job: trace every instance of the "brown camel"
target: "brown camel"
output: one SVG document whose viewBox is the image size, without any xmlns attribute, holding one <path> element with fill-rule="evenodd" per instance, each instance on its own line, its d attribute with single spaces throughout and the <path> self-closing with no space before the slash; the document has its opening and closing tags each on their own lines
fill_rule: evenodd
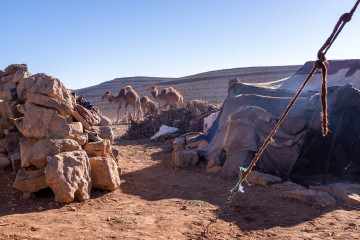
<svg viewBox="0 0 360 240">
<path fill-rule="evenodd" d="M 170 108 L 170 109 L 175 108 L 179 106 L 183 103 L 183 97 L 180 92 L 171 87 L 163 89 L 159 95 L 159 93 L 156 86 L 153 86 L 150 88 L 146 90 L 151 93 L 154 98 L 158 101 L 159 101 L 163 109 L 167 109 L 166 108 L 169 104 Z"/>
<path fill-rule="evenodd" d="M 122 104 L 125 104 L 125 115 L 126 121 L 128 121 L 128 117 L 127 110 L 128 105 L 133 106 L 133 112 L 134 110 L 133 119 L 135 119 L 136 115 L 135 108 L 138 108 L 138 115 L 141 115 L 141 119 L 143 116 L 143 114 L 141 110 L 140 99 L 138 95 L 135 91 L 131 86 L 127 86 L 127 87 L 122 88 L 119 93 L 118 96 L 114 97 L 110 91 L 107 91 L 102 97 L 102 99 L 106 99 L 110 102 L 118 103 L 117 118 L 116 124 L 117 123 L 118 123 L 120 118 L 119 117 L 120 110 L 122 106 Z"/>
<path fill-rule="evenodd" d="M 141 109 L 145 117 L 146 116 L 150 114 L 158 114 L 160 109 L 159 110 L 158 104 L 151 100 L 149 97 L 145 96 L 140 99 L 141 107 Z M 145 112 L 146 110 L 146 114 Z"/>
</svg>

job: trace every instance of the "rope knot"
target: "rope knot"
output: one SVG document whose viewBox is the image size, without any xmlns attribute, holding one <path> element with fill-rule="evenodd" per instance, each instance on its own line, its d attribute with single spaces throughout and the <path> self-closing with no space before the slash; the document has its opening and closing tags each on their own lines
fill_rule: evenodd
<svg viewBox="0 0 360 240">
<path fill-rule="evenodd" d="M 318 61 L 322 64 L 325 62 L 327 62 L 327 58 L 326 60 L 325 53 L 323 51 L 319 51 L 317 55 Z M 316 67 L 318 68 L 319 68 L 321 67 Z M 316 62 L 315 65 L 316 66 Z"/>
<path fill-rule="evenodd" d="M 352 17 L 352 14 L 348 13 L 344 13 L 340 18 L 342 21 L 346 23 L 347 22 L 351 21 Z"/>
</svg>

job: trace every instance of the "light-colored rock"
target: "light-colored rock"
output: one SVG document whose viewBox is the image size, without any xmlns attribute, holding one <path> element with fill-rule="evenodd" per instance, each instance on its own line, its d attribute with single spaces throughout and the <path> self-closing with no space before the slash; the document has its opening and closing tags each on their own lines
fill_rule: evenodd
<svg viewBox="0 0 360 240">
<path fill-rule="evenodd" d="M 84 130 L 83 131 L 83 126 L 81 122 L 72 122 L 70 123 L 69 124 L 69 125 L 71 129 L 71 133 L 72 135 L 83 134 Z"/>
<path fill-rule="evenodd" d="M 179 137 L 175 139 L 173 145 L 173 150 L 176 151 L 184 150 L 185 148 L 185 137 Z"/>
<path fill-rule="evenodd" d="M 72 139 L 76 141 L 80 145 L 83 147 L 85 147 L 85 146 L 88 142 L 88 133 L 85 133 L 81 134 L 74 134 L 76 135 L 71 134 L 69 137 L 69 139 Z"/>
<path fill-rule="evenodd" d="M 71 114 L 73 110 L 66 104 L 56 99 L 45 95 L 29 93 L 28 95 L 27 102 L 36 104 L 37 105 L 42 106 L 53 109 L 57 110 L 58 113 L 63 117 L 65 117 Z"/>
<path fill-rule="evenodd" d="M 13 75 L 14 74 L 18 71 L 20 70 L 28 72 L 28 68 L 26 64 L 12 64 L 10 65 L 4 69 L 5 74 Z"/>
<path fill-rule="evenodd" d="M 308 204 L 309 205 L 314 206 L 327 207 L 334 206 L 336 203 L 335 199 L 325 192 L 323 192 L 312 190 L 307 189 L 303 189 L 301 190 L 295 190 L 289 191 L 284 193 L 284 198 L 297 200 Z"/>
<path fill-rule="evenodd" d="M 111 145 L 109 140 L 105 139 L 100 141 L 94 142 L 90 142 L 86 145 L 84 149 L 89 156 L 92 157 L 107 157 L 114 158 L 111 149 Z"/>
<path fill-rule="evenodd" d="M 0 118 L 11 119 L 12 117 L 12 119 L 21 117 L 22 115 L 17 109 L 17 105 L 21 102 L 16 100 L 12 101 L 5 101 L 0 99 Z"/>
<path fill-rule="evenodd" d="M 44 170 L 30 170 L 20 169 L 17 173 L 16 178 L 13 184 L 13 187 L 18 190 L 22 192 L 36 192 L 42 189 L 44 189 L 48 187 L 45 180 L 45 175 Z"/>
<path fill-rule="evenodd" d="M 221 172 L 222 168 L 222 166 L 214 166 L 210 168 L 206 168 L 206 172 L 208 173 L 212 173 L 216 174 Z"/>
<path fill-rule="evenodd" d="M 28 96 L 28 89 L 29 89 L 35 84 L 36 80 L 36 73 L 35 75 L 24 78 L 20 80 L 17 86 L 17 90 L 18 98 L 21 100 L 26 101 Z"/>
<path fill-rule="evenodd" d="M 24 168 L 28 167 L 31 165 L 29 161 L 31 157 L 32 150 L 34 146 L 37 141 L 36 139 L 28 138 L 23 138 L 20 140 L 20 144 L 21 162 L 21 167 Z"/>
<path fill-rule="evenodd" d="M 62 152 L 68 152 L 81 150 L 81 146 L 74 140 L 70 139 L 42 139 L 38 141 L 37 141 L 35 145 L 33 147 L 31 151 L 31 155 L 29 159 L 29 162 L 33 165 L 40 169 L 44 169 L 46 167 L 47 163 L 47 157 L 49 156 L 51 157 L 58 154 Z"/>
<path fill-rule="evenodd" d="M 174 164 L 176 167 L 180 167 L 195 166 L 199 160 L 199 156 L 196 150 L 183 150 L 179 151 L 174 151 L 172 157 Z"/>
<path fill-rule="evenodd" d="M 7 129 L 15 125 L 15 121 L 10 119 L 6 119 L 2 118 L 1 120 L 0 118 L 0 128 L 5 129 Z"/>
<path fill-rule="evenodd" d="M 45 167 L 46 177 L 46 182 L 53 191 L 55 195 L 55 201 L 58 202 L 67 203 L 71 202 L 75 199 L 81 201 L 85 200 L 90 198 L 91 184 L 92 186 L 91 177 L 91 170 L 89 160 L 85 151 L 74 151 L 72 152 L 66 152 L 60 153 L 54 156 L 49 160 L 46 169 Z"/>
<path fill-rule="evenodd" d="M 65 117 L 60 116 L 56 110 L 46 108 L 38 106 L 34 104 L 26 102 L 25 105 L 25 113 L 22 121 L 16 121 L 16 125 L 23 135 L 30 138 L 34 138 L 39 139 L 46 138 L 61 139 L 66 138 L 70 135 L 71 131 L 70 127 L 66 121 Z"/>
<path fill-rule="evenodd" d="M 95 135 L 97 134 L 100 138 L 104 139 L 108 139 L 112 145 L 114 141 L 114 134 L 112 128 L 109 126 L 93 126 L 90 130 L 89 132 Z"/>
<path fill-rule="evenodd" d="M 15 100 L 17 99 L 17 95 L 16 88 L 15 89 L 11 89 L 3 90 L 0 92 L 0 99 L 8 101 Z"/>
<path fill-rule="evenodd" d="M 107 117 L 102 114 L 100 114 L 100 121 L 98 125 L 99 126 L 110 126 L 112 125 L 112 121 Z"/>
<path fill-rule="evenodd" d="M 332 184 L 325 185 L 319 186 L 310 186 L 310 189 L 318 191 L 321 191 L 326 192 L 333 196 L 333 197 L 338 198 L 343 202 L 350 205 L 360 205 L 360 185 L 358 184 L 338 183 L 334 183 Z"/>
<path fill-rule="evenodd" d="M 246 178 L 248 182 L 252 184 L 256 184 L 264 186 L 270 185 L 276 183 L 281 183 L 282 181 L 283 180 L 279 177 L 268 174 L 263 173 L 256 171 L 252 170 L 248 175 L 247 178 Z"/>
<path fill-rule="evenodd" d="M 7 155 L 0 153 L 0 170 L 3 170 L 8 169 L 12 167 L 11 162 Z"/>
<path fill-rule="evenodd" d="M 90 163 L 91 167 L 92 179 L 92 187 L 95 188 L 112 191 L 116 189 L 120 186 L 120 181 L 118 169 L 117 165 L 114 159 L 112 158 L 99 157 L 95 157 L 93 158 L 89 158 Z"/>
<path fill-rule="evenodd" d="M 39 73 L 23 79 L 19 81 L 19 84 L 17 88 L 18 97 L 22 100 L 27 100 L 29 94 L 38 94 L 47 96 L 57 100 L 62 103 L 66 105 L 69 109 L 73 109 L 75 105 L 75 100 L 70 91 L 57 79 L 47 75 L 43 73 Z"/>
<path fill-rule="evenodd" d="M 11 164 L 12 164 L 12 168 L 15 172 L 19 170 L 21 167 L 21 158 L 20 147 L 18 147 L 12 152 L 11 152 L 9 156 L 10 156 Z"/>
<path fill-rule="evenodd" d="M 27 78 L 31 76 L 31 73 L 28 72 L 23 69 L 22 70 L 18 70 L 14 75 L 14 77 L 12 81 L 12 82 L 17 83 L 21 80 L 25 78 Z"/>
</svg>

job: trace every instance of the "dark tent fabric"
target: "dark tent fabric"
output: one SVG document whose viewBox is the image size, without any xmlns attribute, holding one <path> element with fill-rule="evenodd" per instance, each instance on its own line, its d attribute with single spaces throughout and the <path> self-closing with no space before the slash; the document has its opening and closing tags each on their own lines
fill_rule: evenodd
<svg viewBox="0 0 360 240">
<path fill-rule="evenodd" d="M 359 175 L 360 165 L 360 114 L 360 91 L 352 83 L 341 86 L 334 86 L 328 87 L 328 109 L 330 134 L 325 137 L 321 137 L 321 122 L 320 115 L 321 111 L 320 94 L 312 88 L 304 92 L 300 97 L 273 138 L 271 142 L 261 157 L 256 167 L 260 171 L 286 178 L 293 172 L 301 170 L 304 174 L 328 172 L 332 174 L 341 175 L 353 173 Z M 264 141 L 295 94 L 293 89 L 279 89 L 263 88 L 242 83 L 238 80 L 229 80 L 228 96 L 224 103 L 222 108 L 207 137 L 209 144 L 203 155 L 208 160 L 212 159 L 223 165 L 221 176 L 228 177 L 233 177 L 237 175 L 240 165 L 246 168 Z M 338 72 L 349 72 L 340 70 Z"/>
</svg>

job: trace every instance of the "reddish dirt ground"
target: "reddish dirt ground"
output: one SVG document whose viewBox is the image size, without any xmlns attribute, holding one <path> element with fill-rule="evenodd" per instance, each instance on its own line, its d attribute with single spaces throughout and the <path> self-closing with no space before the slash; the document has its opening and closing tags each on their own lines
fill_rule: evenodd
<svg viewBox="0 0 360 240">
<path fill-rule="evenodd" d="M 360 239 L 360 210 L 341 205 L 324 209 L 309 206 L 299 202 L 283 199 L 283 191 L 271 187 L 253 186 L 245 186 L 245 193 L 239 193 L 217 222 L 211 225 L 206 236 L 200 234 L 214 216 L 214 212 L 225 200 L 237 179 L 227 180 L 205 172 L 205 167 L 178 169 L 173 167 L 171 161 L 172 146 L 147 140 L 130 141 L 118 138 L 124 133 L 126 126 L 114 125 L 116 139 L 114 146 L 119 152 L 119 164 L 122 168 L 122 183 L 121 188 L 113 192 L 93 190 L 89 201 L 66 204 L 56 204 L 50 190 L 38 193 L 35 199 L 26 200 L 11 188 L 15 175 L 10 171 L 0 172 L 0 239 Z"/>
</svg>

